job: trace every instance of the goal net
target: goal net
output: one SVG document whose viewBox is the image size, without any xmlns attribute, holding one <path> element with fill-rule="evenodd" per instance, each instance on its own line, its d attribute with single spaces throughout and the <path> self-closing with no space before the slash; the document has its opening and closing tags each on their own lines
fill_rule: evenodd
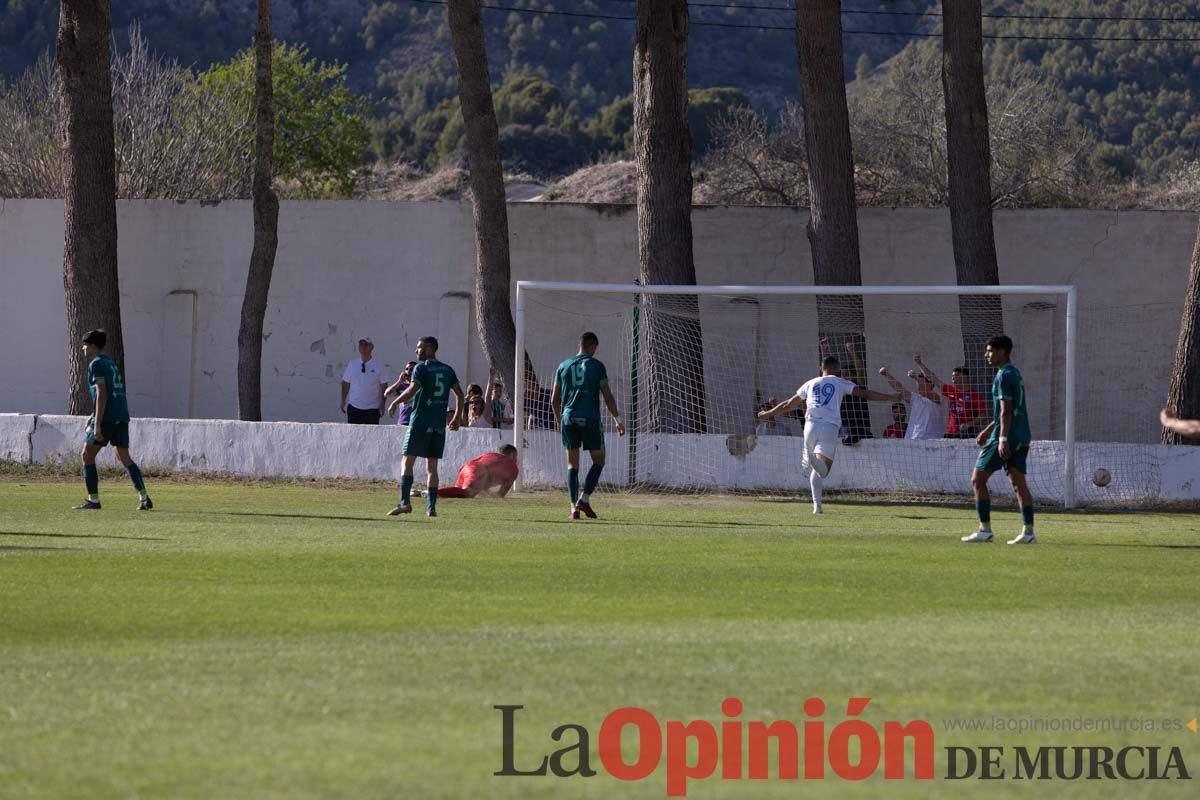
<svg viewBox="0 0 1200 800">
<path fill-rule="evenodd" d="M 995 372 L 983 359 L 987 339 L 1003 332 L 1015 341 L 1012 359 L 1023 377 L 1032 437 L 1027 476 L 1038 503 L 1134 504 L 1156 499 L 1161 481 L 1149 447 L 1158 428 L 1135 424 L 1112 407 L 1113 392 L 1129 385 L 1130 373 L 1159 367 L 1110 362 L 1105 343 L 1115 337 L 1145 337 L 1146 319 L 1158 309 L 1076 309 L 1073 287 L 810 287 L 629 286 L 522 281 L 517 296 L 518 353 L 526 353 L 529 367 L 518 375 L 516 436 L 522 467 L 522 488 L 561 487 L 565 482 L 563 444 L 549 403 L 557 365 L 577 353 L 580 333 L 593 331 L 628 433 L 620 438 L 607 411 L 602 410 L 607 457 L 600 491 L 808 495 L 808 474 L 803 463 L 803 408 L 764 423 L 755 414 L 793 395 L 801 384 L 819 375 L 823 356 L 838 357 L 843 377 L 877 391 L 904 395 L 897 404 L 848 398 L 841 404 L 840 442 L 825 489 L 900 500 L 964 499 L 969 493 L 969 477 L 979 451 L 974 434 L 992 419 L 991 383 Z M 991 481 L 993 495 L 1012 497 L 1011 487 L 1002 473 Z M 1154 385 L 1149 374 L 1136 386 Z"/>
</svg>

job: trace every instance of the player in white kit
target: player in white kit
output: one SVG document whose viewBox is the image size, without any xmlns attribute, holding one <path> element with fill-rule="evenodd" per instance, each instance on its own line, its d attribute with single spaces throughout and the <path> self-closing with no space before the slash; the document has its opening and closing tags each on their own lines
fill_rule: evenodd
<svg viewBox="0 0 1200 800">
<path fill-rule="evenodd" d="M 842 399 L 847 396 L 859 397 L 866 400 L 891 402 L 899 399 L 899 395 L 879 392 L 860 386 L 840 376 L 840 364 L 834 356 L 823 358 L 821 375 L 803 384 L 791 398 L 758 414 L 759 419 L 766 420 L 805 405 L 805 417 L 803 467 L 811 467 L 810 485 L 812 492 L 814 514 L 822 513 L 821 498 L 824 478 L 829 474 L 838 447 Z"/>
</svg>

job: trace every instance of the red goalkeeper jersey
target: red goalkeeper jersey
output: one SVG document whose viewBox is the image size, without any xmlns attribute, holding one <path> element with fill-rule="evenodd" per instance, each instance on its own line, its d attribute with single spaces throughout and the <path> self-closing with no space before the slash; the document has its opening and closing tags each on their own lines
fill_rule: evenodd
<svg viewBox="0 0 1200 800">
<path fill-rule="evenodd" d="M 486 486 L 476 486 L 478 491 L 485 491 L 494 486 L 500 486 L 514 482 L 518 476 L 519 470 L 515 460 L 496 452 L 487 452 L 464 464 L 458 474 L 456 485 L 461 488 L 478 484 L 486 477 Z"/>
</svg>

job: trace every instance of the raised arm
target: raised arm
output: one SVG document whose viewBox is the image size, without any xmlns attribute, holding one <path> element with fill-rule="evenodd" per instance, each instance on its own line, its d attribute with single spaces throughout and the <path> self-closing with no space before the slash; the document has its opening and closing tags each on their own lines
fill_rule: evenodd
<svg viewBox="0 0 1200 800">
<path fill-rule="evenodd" d="M 940 405 L 941 401 L 939 390 L 942 385 L 937 375 L 924 364 L 920 355 L 917 354 L 913 356 L 914 363 L 917 367 L 921 376 L 925 379 L 926 383 L 917 380 L 918 391 L 926 398 Z M 915 378 L 918 373 L 911 373 L 910 376 Z"/>
<path fill-rule="evenodd" d="M 464 424 L 465 420 L 465 395 L 460 385 L 456 383 L 450 388 L 456 399 L 456 407 L 449 426 L 451 430 L 456 430 Z"/>
<path fill-rule="evenodd" d="M 913 359 L 914 363 L 926 378 L 936 386 L 939 387 L 943 385 L 940 378 L 924 363 L 921 354 L 914 354 Z"/>
<path fill-rule="evenodd" d="M 865 380 L 865 366 L 859 353 L 853 342 L 846 342 L 845 347 L 850 360 L 850 365 L 857 379 L 856 382 Z"/>
<path fill-rule="evenodd" d="M 893 390 L 898 395 L 897 399 L 907 402 L 911 402 L 911 392 L 904 387 L 890 372 L 887 367 L 881 367 L 879 373 L 889 384 Z"/>
<path fill-rule="evenodd" d="M 806 401 L 798 393 L 783 401 L 772 408 L 757 413 L 756 417 L 761 420 L 767 420 L 771 418 L 788 412 L 799 407 Z"/>
<path fill-rule="evenodd" d="M 1160 414 L 1160 419 L 1162 426 L 1166 429 L 1181 435 L 1191 437 L 1200 436 L 1200 420 L 1190 419 L 1192 420 L 1181 419 L 1173 416 L 1163 409 Z"/>
<path fill-rule="evenodd" d="M 858 386 L 850 393 L 856 397 L 871 401 L 877 401 L 881 402 L 890 401 L 894 402 L 902 398 L 901 393 L 885 393 L 876 391 L 863 386 Z"/>
<path fill-rule="evenodd" d="M 600 382 L 600 391 L 605 401 L 606 405 L 616 424 L 616 428 L 619 436 L 623 436 L 625 432 L 625 427 L 621 421 L 616 401 L 607 381 Z"/>
</svg>

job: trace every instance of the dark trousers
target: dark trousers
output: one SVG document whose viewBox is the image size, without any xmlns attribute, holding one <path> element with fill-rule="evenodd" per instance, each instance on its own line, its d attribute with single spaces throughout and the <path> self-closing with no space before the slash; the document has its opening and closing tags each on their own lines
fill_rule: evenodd
<svg viewBox="0 0 1200 800">
<path fill-rule="evenodd" d="M 351 405 L 347 405 L 347 421 L 351 424 L 368 424 L 375 425 L 379 424 L 381 416 L 380 412 L 378 408 L 370 409 L 360 409 Z"/>
</svg>

